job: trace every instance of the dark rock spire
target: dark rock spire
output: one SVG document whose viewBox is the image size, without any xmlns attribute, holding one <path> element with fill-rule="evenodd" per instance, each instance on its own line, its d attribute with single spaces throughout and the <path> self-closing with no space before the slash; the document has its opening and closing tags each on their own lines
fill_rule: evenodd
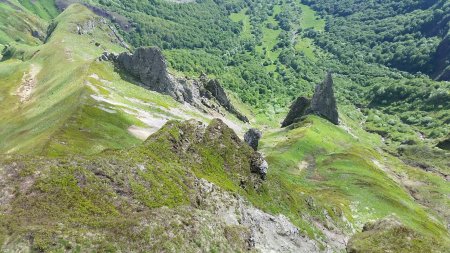
<svg viewBox="0 0 450 253">
<path fill-rule="evenodd" d="M 285 119 L 282 123 L 282 127 L 288 126 L 300 120 L 300 118 L 306 115 L 311 114 L 315 114 L 320 116 L 324 118 L 337 125 L 339 122 L 339 118 L 337 109 L 336 100 L 334 96 L 332 75 L 330 71 L 329 71 L 326 76 L 324 81 L 316 86 L 314 94 L 312 99 L 310 100 L 307 98 L 302 96 L 297 98 L 291 106 L 290 110 Z"/>
<path fill-rule="evenodd" d="M 338 125 L 339 122 L 338 119 L 339 118 L 337 109 L 336 100 L 334 96 L 332 75 L 329 70 L 324 81 L 316 86 L 314 95 L 311 102 L 311 109 L 312 113 L 319 115 L 328 120 L 334 124 Z"/>
</svg>

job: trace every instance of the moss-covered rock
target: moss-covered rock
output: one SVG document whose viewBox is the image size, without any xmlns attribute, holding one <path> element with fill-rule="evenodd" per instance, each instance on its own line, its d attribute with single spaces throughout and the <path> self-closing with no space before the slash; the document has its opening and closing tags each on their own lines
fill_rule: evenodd
<svg viewBox="0 0 450 253">
<path fill-rule="evenodd" d="M 107 151 L 95 156 L 80 156 L 53 158 L 39 157 L 13 156 L 0 160 L 0 185 L 9 186 L 2 189 L 2 194 L 9 197 L 2 199 L 0 230 L 0 240 L 5 243 L 3 250 L 19 250 L 18 246 L 38 251 L 57 251 L 73 249 L 101 251 L 131 251 L 135 250 L 178 251 L 186 247 L 191 250 L 230 252 L 244 250 L 245 242 L 228 242 L 236 237 L 236 231 L 223 225 L 221 220 L 212 214 L 192 209 L 198 196 L 194 182 L 199 177 L 204 177 L 227 189 L 238 192 L 255 189 L 262 182 L 250 172 L 250 156 L 254 151 L 239 139 L 232 129 L 219 120 L 213 120 L 208 127 L 197 121 L 169 122 L 142 145 L 129 150 Z M 163 245 L 151 243 L 143 247 L 149 241 L 159 242 Z M 215 226 L 221 227 L 215 232 Z"/>
</svg>

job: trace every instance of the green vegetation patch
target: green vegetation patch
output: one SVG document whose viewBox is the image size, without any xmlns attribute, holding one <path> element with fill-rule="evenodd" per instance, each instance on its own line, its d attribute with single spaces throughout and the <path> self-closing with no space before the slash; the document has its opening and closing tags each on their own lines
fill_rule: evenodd
<svg viewBox="0 0 450 253">
<path fill-rule="evenodd" d="M 251 25 L 249 16 L 245 13 L 249 10 L 246 7 L 239 12 L 230 14 L 230 19 L 234 22 L 238 22 L 242 25 L 242 29 L 240 33 L 240 36 L 245 39 L 248 38 L 250 38 L 252 36 L 251 31 Z"/>
<path fill-rule="evenodd" d="M 59 13 L 56 7 L 55 2 L 54 0 L 42 0 L 38 1 L 32 0 L 19 0 L 20 4 L 21 4 L 26 8 L 41 18 L 49 21 L 57 16 Z"/>
</svg>

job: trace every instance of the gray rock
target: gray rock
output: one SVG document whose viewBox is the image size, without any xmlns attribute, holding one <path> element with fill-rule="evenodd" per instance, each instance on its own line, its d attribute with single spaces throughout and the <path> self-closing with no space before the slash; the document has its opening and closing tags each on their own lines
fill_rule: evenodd
<svg viewBox="0 0 450 253">
<path fill-rule="evenodd" d="M 106 51 L 99 57 L 100 62 L 101 61 L 113 61 L 117 60 L 118 55 L 114 53 L 110 53 Z"/>
<path fill-rule="evenodd" d="M 254 152 L 254 153 L 251 158 L 251 171 L 252 173 L 256 173 L 260 175 L 261 179 L 265 180 L 267 173 L 268 168 L 268 164 L 263 155 L 259 152 Z"/>
<path fill-rule="evenodd" d="M 81 24 L 77 24 L 77 32 L 79 35 L 83 35 L 92 33 L 98 24 L 98 20 L 96 19 L 90 19 Z"/>
<path fill-rule="evenodd" d="M 310 107 L 310 105 L 311 101 L 307 98 L 302 96 L 303 97 L 298 97 L 291 106 L 288 114 L 285 119 L 282 123 L 282 127 L 285 127 L 290 125 L 294 123 L 299 120 L 302 116 L 306 115 L 307 112 Z"/>
<path fill-rule="evenodd" d="M 391 229 L 397 227 L 402 227 L 403 225 L 398 219 L 397 217 L 391 215 L 373 222 L 369 222 L 365 224 L 364 225 L 362 231 L 363 232 L 377 230 L 386 230 Z"/>
<path fill-rule="evenodd" d="M 450 150 L 450 135 L 448 136 L 437 144 L 437 147 L 444 150 Z"/>
<path fill-rule="evenodd" d="M 218 103 L 231 113 L 235 115 L 238 119 L 244 122 L 249 122 L 248 118 L 242 114 L 234 107 L 226 94 L 225 90 L 223 88 L 217 80 L 213 79 L 212 79 L 208 81 L 207 81 L 204 86 L 206 90 L 210 92 L 214 98 L 218 101 Z"/>
<path fill-rule="evenodd" d="M 316 86 L 314 94 L 311 100 L 305 97 L 298 97 L 291 106 L 290 110 L 285 119 L 282 123 L 282 127 L 288 126 L 298 121 L 302 117 L 309 114 L 315 114 L 320 116 L 326 119 L 334 124 L 339 124 L 339 118 L 337 108 L 336 100 L 334 96 L 333 86 L 333 82 L 331 72 L 328 72 L 324 81 Z"/>
<path fill-rule="evenodd" d="M 247 242 L 249 252 L 294 252 L 299 253 L 326 252 L 319 249 L 319 243 L 309 238 L 291 222 L 286 216 L 279 214 L 276 216 L 265 212 L 253 206 L 241 196 L 237 196 L 230 193 L 203 179 L 197 179 L 195 183 L 200 205 L 196 208 L 211 212 L 229 226 L 240 226 L 243 231 L 247 231 L 250 233 L 244 234 Z"/>
<path fill-rule="evenodd" d="M 104 52 L 99 58 L 100 61 L 108 61 L 109 59 L 109 53 L 108 52 Z"/>
<path fill-rule="evenodd" d="M 45 35 L 39 31 L 35 30 L 32 31 L 32 36 L 42 41 L 46 40 L 45 39 Z"/>
<path fill-rule="evenodd" d="M 160 50 L 155 47 L 149 47 L 147 48 L 139 48 L 132 54 L 126 52 L 119 55 L 116 61 L 117 65 L 128 74 L 139 80 L 143 85 L 151 90 L 174 97 L 178 101 L 183 102 L 189 100 L 189 96 L 182 85 L 178 84 L 174 79 L 167 71 L 167 63 Z"/>
<path fill-rule="evenodd" d="M 339 118 L 337 109 L 336 100 L 334 96 L 332 75 L 331 72 L 328 72 L 324 81 L 316 86 L 314 94 L 311 103 L 311 109 L 312 113 L 319 115 L 333 123 L 333 124 L 338 125 L 339 121 Z"/>
<path fill-rule="evenodd" d="M 260 138 L 262 137 L 262 133 L 258 129 L 252 128 L 245 133 L 244 137 L 244 141 L 251 147 L 256 151 L 257 151 Z"/>
<path fill-rule="evenodd" d="M 207 78 L 204 74 L 197 80 L 186 78 L 175 78 L 167 71 L 167 63 L 160 49 L 152 46 L 147 48 L 139 48 L 132 54 L 126 52 L 116 56 L 106 55 L 110 60 L 114 61 L 117 67 L 127 74 L 138 80 L 144 87 L 157 92 L 168 95 L 180 102 L 186 102 L 204 111 L 211 109 L 215 111 L 219 111 L 215 106 L 204 99 L 215 100 L 218 104 L 244 122 L 248 122 L 247 118 L 235 109 L 223 88 L 217 80 Z"/>
</svg>

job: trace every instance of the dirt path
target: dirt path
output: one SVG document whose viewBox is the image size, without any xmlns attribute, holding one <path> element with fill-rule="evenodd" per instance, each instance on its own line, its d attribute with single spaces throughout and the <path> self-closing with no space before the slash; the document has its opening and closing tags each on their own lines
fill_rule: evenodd
<svg viewBox="0 0 450 253">
<path fill-rule="evenodd" d="M 41 67 L 37 65 L 33 64 L 31 64 L 30 69 L 28 73 L 24 73 L 20 87 L 17 89 L 16 94 L 19 98 L 20 102 L 23 103 L 27 102 L 30 98 L 36 86 L 37 82 L 37 78 L 36 78 L 39 73 L 41 69 Z"/>
</svg>

